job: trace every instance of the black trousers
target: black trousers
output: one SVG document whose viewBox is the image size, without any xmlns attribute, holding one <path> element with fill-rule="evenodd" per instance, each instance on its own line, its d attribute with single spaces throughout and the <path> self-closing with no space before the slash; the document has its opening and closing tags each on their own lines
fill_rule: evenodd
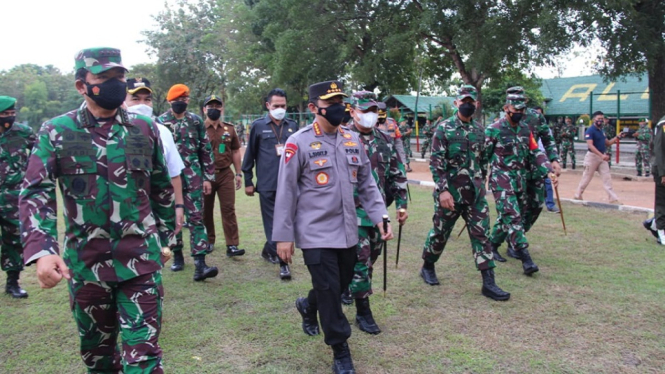
<svg viewBox="0 0 665 374">
<path fill-rule="evenodd" d="M 656 225 L 659 230 L 665 229 L 665 187 L 661 182 L 661 177 L 659 176 L 655 184 L 655 199 L 654 216 L 656 220 Z"/>
<path fill-rule="evenodd" d="M 276 191 L 260 191 L 259 193 L 261 213 L 265 236 L 266 236 L 266 241 L 264 245 L 263 251 L 277 257 L 276 242 L 272 240 L 273 221 Z M 280 259 L 280 265 L 288 265 Z"/>
<path fill-rule="evenodd" d="M 313 249 L 303 249 L 303 257 L 311 276 L 313 289 L 309 291 L 308 300 L 310 307 L 318 310 L 321 327 L 324 333 L 324 340 L 327 345 L 333 345 L 345 342 L 351 335 L 351 329 L 347 319 L 342 310 L 341 299 L 342 290 L 346 290 L 352 280 L 354 267 L 357 260 L 356 246 L 345 249 L 331 249 L 327 248 Z"/>
</svg>

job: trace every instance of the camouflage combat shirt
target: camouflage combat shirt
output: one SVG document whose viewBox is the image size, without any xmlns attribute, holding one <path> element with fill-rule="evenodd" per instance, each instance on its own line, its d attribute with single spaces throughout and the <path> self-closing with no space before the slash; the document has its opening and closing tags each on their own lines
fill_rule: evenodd
<svg viewBox="0 0 665 374">
<path fill-rule="evenodd" d="M 35 136 L 31 128 L 23 124 L 15 123 L 10 127 L 0 134 L 0 189 L 19 189 L 28 163 L 28 157 L 35 141 Z"/>
</svg>

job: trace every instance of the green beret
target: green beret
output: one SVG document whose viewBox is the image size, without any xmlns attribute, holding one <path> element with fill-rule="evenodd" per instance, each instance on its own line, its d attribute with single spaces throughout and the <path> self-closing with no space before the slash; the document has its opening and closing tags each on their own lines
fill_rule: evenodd
<svg viewBox="0 0 665 374">
<path fill-rule="evenodd" d="M 17 99 L 7 96 L 0 96 L 0 112 L 11 109 L 15 109 L 15 106 Z"/>
</svg>

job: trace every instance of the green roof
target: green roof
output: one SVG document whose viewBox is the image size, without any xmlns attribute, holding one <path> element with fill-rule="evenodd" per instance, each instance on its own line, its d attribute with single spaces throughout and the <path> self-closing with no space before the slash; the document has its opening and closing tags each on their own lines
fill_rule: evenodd
<svg viewBox="0 0 665 374">
<path fill-rule="evenodd" d="M 600 75 L 565 78 L 544 79 L 540 90 L 546 99 L 551 99 L 546 105 L 546 116 L 565 115 L 579 115 L 599 110 L 609 115 L 616 115 L 618 110 L 617 99 L 617 91 L 621 91 L 620 110 L 621 116 L 649 116 L 649 96 L 647 74 L 638 77 L 626 75 L 625 82 L 621 79 L 605 83 Z M 592 108 L 590 106 L 590 98 L 593 97 Z"/>
<path fill-rule="evenodd" d="M 411 112 L 415 112 L 416 96 L 408 95 L 393 95 L 383 100 L 388 107 L 395 107 L 407 110 Z M 451 105 L 455 98 L 451 97 L 442 97 L 420 96 L 418 98 L 418 113 L 429 113 L 430 109 L 433 111 L 436 107 L 441 105 L 444 102 L 449 102 Z"/>
</svg>

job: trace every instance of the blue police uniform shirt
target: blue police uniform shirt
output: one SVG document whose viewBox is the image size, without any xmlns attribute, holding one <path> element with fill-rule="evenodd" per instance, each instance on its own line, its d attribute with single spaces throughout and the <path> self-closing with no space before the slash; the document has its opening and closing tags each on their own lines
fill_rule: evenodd
<svg viewBox="0 0 665 374">
<path fill-rule="evenodd" d="M 585 140 L 592 140 L 595 148 L 600 152 L 604 154 L 606 151 L 606 138 L 602 130 L 603 129 L 598 128 L 594 123 L 585 131 Z"/>
</svg>

